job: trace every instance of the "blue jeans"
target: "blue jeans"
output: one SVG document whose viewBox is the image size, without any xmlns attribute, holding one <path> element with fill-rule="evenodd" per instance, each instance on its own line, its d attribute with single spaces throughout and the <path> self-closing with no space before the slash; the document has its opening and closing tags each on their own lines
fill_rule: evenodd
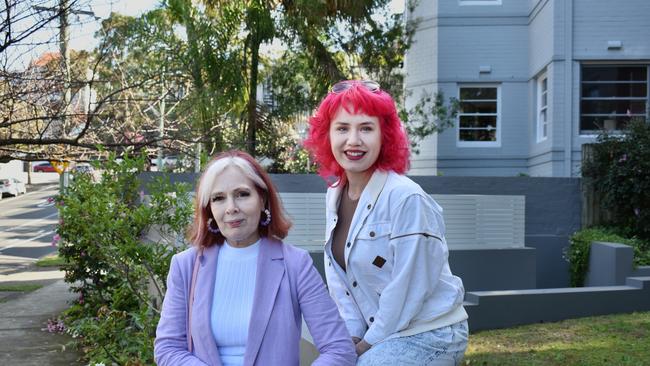
<svg viewBox="0 0 650 366">
<path fill-rule="evenodd" d="M 358 359 L 357 366 L 417 366 L 460 365 L 468 343 L 468 326 L 466 320 L 455 324 L 411 336 L 390 339 L 376 343 Z"/>
</svg>

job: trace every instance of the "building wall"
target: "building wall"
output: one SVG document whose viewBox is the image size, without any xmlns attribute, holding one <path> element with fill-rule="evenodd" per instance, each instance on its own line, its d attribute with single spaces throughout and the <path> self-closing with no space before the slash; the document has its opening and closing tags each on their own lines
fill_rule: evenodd
<svg viewBox="0 0 650 366">
<path fill-rule="evenodd" d="M 499 148 L 461 148 L 457 146 L 457 126 L 424 141 L 419 156 L 414 156 L 411 174 L 474 175 L 504 176 L 525 173 L 535 176 L 580 176 L 581 144 L 594 142 L 596 135 L 580 135 L 580 72 L 582 63 L 650 63 L 650 0 L 634 0 L 615 2 L 604 0 L 533 0 L 525 1 L 503 0 L 500 5 L 479 5 L 463 6 L 461 0 L 446 1 L 424 0 L 415 13 L 423 16 L 423 29 L 416 34 L 417 42 L 407 56 L 407 89 L 426 87 L 440 90 L 447 96 L 457 96 L 458 85 L 464 83 L 496 83 L 500 85 L 501 131 Z M 545 71 L 549 82 L 549 131 L 547 140 L 537 141 L 537 77 Z M 619 50 L 607 50 L 607 41 L 622 41 L 623 47 Z M 491 73 L 479 73 L 479 66 L 491 66 Z M 413 96 L 406 101 L 413 103 Z"/>
<path fill-rule="evenodd" d="M 463 85 L 493 85 L 499 87 L 499 103 L 498 138 L 500 142 L 499 147 L 458 147 L 458 125 L 445 131 L 438 136 L 438 171 L 443 175 L 516 175 L 520 173 L 527 173 L 526 159 L 528 155 L 527 135 L 529 131 L 527 112 L 529 108 L 527 94 L 528 68 L 528 54 L 519 50 L 527 48 L 528 38 L 525 25 L 521 21 L 526 17 L 514 15 L 498 19 L 499 25 L 478 22 L 472 26 L 466 25 L 472 18 L 447 17 L 439 28 L 439 74 L 440 90 L 449 96 L 459 97 L 458 88 Z M 491 73 L 479 73 L 480 66 L 490 66 Z"/>
<path fill-rule="evenodd" d="M 433 94 L 438 91 L 437 79 L 438 75 L 438 60 L 436 55 L 438 32 L 436 15 L 438 11 L 435 0 L 421 0 L 413 14 L 419 19 L 418 31 L 414 35 L 413 45 L 405 62 L 405 68 L 407 72 L 405 80 L 405 85 L 407 96 L 405 103 L 407 109 L 413 108 L 425 93 Z M 417 149 L 419 153 L 412 153 L 410 174 L 437 175 L 437 135 L 432 135 L 421 141 Z"/>
<path fill-rule="evenodd" d="M 580 146 L 585 143 L 591 143 L 595 141 L 596 135 L 583 134 L 579 133 L 580 113 L 579 109 L 580 101 L 580 65 L 584 63 L 593 63 L 616 64 L 634 63 L 646 65 L 650 64 L 650 18 L 650 1 L 644 0 L 628 0 L 624 2 L 613 2 L 605 0 L 573 0 L 574 24 L 574 86 L 573 102 L 575 106 L 572 123 L 573 128 L 572 143 L 574 147 L 572 154 L 572 171 L 575 176 L 580 174 L 581 151 Z M 622 41 L 622 48 L 618 50 L 608 50 L 607 41 Z"/>
</svg>

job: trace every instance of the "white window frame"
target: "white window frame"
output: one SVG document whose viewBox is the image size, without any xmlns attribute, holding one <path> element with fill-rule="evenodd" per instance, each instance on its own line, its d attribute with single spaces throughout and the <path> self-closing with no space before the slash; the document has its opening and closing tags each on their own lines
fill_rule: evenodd
<svg viewBox="0 0 650 366">
<path fill-rule="evenodd" d="M 497 93 L 496 104 L 497 102 L 496 123 L 496 134 L 495 132 L 496 141 L 464 141 L 460 140 L 460 133 L 461 129 L 460 122 L 460 117 L 464 115 L 478 115 L 458 112 L 456 120 L 456 147 L 469 147 L 471 148 L 476 147 L 480 148 L 489 147 L 501 147 L 501 126 L 502 122 L 501 117 L 501 84 L 488 83 L 484 84 L 480 83 L 475 84 L 458 84 L 457 91 L 457 97 L 459 102 L 461 102 L 461 88 L 495 88 Z"/>
<path fill-rule="evenodd" d="M 502 5 L 502 0 L 458 0 L 460 6 L 473 5 L 480 5 L 478 6 L 487 5 Z"/>
<path fill-rule="evenodd" d="M 541 142 L 547 140 L 550 126 L 549 116 L 550 117 L 549 101 L 550 99 L 549 87 L 550 83 L 546 72 L 544 72 L 536 79 L 537 91 L 537 102 L 536 106 L 537 114 L 537 142 Z M 544 91 L 544 81 L 546 81 L 546 88 Z M 545 120 L 541 117 L 545 115 Z"/>
<path fill-rule="evenodd" d="M 579 82 L 580 88 L 578 103 L 578 108 L 579 108 L 577 125 L 579 136 L 586 137 L 593 137 L 600 134 L 600 130 L 582 130 L 582 108 L 581 106 L 583 99 L 590 100 L 590 98 L 586 98 L 582 96 L 583 80 L 582 72 L 584 67 L 594 66 L 599 67 L 646 67 L 646 95 L 645 99 L 646 103 L 646 120 L 650 119 L 650 94 L 650 64 L 644 63 L 584 63 L 580 65 L 580 78 Z M 618 134 L 622 134 L 626 131 L 616 129 L 608 131 L 609 133 Z M 641 100 L 642 97 L 627 97 L 629 98 L 620 97 L 627 100 L 636 99 Z M 614 83 L 612 80 L 610 83 Z M 619 97 L 614 97 L 615 99 Z"/>
</svg>

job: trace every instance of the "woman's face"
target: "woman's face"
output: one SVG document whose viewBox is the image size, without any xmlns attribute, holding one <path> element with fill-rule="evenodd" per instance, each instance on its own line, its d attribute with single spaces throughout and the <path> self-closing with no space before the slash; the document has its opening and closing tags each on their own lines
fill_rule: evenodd
<svg viewBox="0 0 650 366">
<path fill-rule="evenodd" d="M 210 209 L 220 231 L 230 245 L 240 247 L 246 247 L 256 242 L 260 238 L 258 229 L 261 213 L 264 208 L 264 199 L 258 192 L 253 182 L 238 168 L 234 166 L 228 166 L 217 176 L 210 197 Z"/>
<path fill-rule="evenodd" d="M 337 162 L 345 171 L 349 178 L 351 174 L 367 173 L 378 158 L 381 148 L 381 131 L 378 117 L 362 114 L 351 114 L 340 106 L 330 125 L 329 134 L 332 152 Z"/>
</svg>

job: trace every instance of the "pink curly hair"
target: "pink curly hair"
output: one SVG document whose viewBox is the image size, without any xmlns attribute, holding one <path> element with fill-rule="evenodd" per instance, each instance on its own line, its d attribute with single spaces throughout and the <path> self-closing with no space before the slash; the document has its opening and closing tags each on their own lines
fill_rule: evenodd
<svg viewBox="0 0 650 366">
<path fill-rule="evenodd" d="M 346 180 L 344 169 L 337 162 L 331 150 L 329 132 L 331 121 L 341 107 L 349 113 L 356 114 L 361 113 L 379 118 L 381 134 L 381 149 L 377 160 L 371 168 L 387 171 L 391 170 L 403 175 L 409 168 L 409 141 L 405 130 L 398 116 L 394 100 L 388 93 L 382 90 L 370 91 L 359 82 L 351 81 L 350 88 L 339 93 L 330 92 L 320 104 L 315 113 L 309 120 L 310 125 L 309 134 L 304 144 L 318 165 L 318 173 L 331 185 L 336 182 L 329 181 L 332 177 L 336 177 L 340 184 L 345 184 Z"/>
</svg>

